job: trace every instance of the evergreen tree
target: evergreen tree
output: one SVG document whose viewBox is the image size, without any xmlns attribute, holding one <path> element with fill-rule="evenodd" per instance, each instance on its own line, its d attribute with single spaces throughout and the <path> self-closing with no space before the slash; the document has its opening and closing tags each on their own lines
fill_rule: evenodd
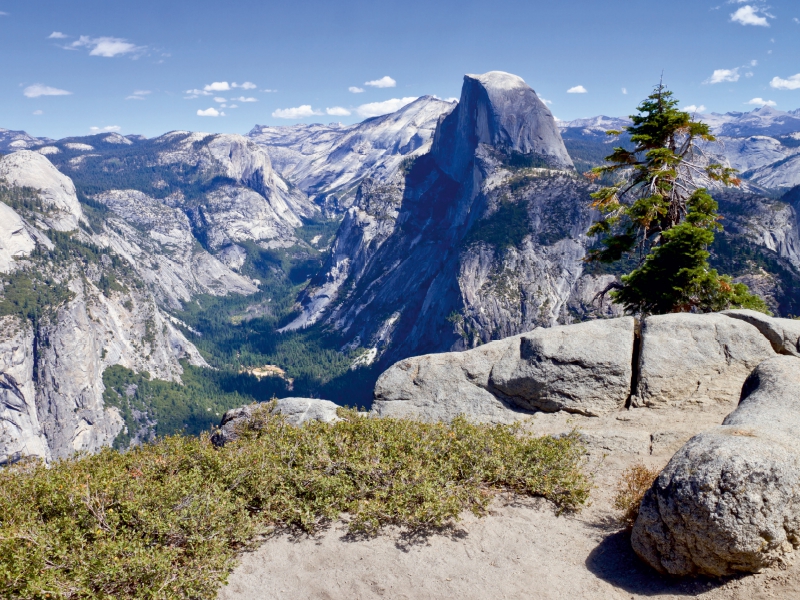
<svg viewBox="0 0 800 600">
<path fill-rule="evenodd" d="M 714 241 L 714 232 L 722 229 L 717 205 L 706 189 L 712 184 L 740 186 L 734 170 L 706 160 L 701 143 L 715 141 L 708 125 L 693 120 L 689 114 L 678 109 L 678 100 L 660 83 L 651 95 L 637 107 L 639 114 L 630 116 L 634 124 L 627 128 L 634 150 L 617 147 L 607 159 L 608 165 L 596 168 L 586 175 L 594 179 L 610 174 L 619 176 L 619 181 L 592 194 L 592 205 L 602 216 L 589 230 L 589 235 L 601 238 L 601 248 L 591 251 L 586 260 L 613 263 L 627 256 L 635 256 L 637 265 L 611 293 L 612 298 L 630 313 L 651 314 L 694 311 L 707 312 L 735 308 L 750 308 L 767 313 L 765 301 L 750 293 L 744 284 L 734 284 L 729 276 L 721 275 L 709 267 L 707 247 Z M 609 135 L 621 135 L 622 131 L 609 131 Z"/>
</svg>

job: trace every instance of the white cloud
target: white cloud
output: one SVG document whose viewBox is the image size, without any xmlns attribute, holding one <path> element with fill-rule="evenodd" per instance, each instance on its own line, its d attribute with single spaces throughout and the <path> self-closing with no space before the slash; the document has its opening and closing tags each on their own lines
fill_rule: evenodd
<svg viewBox="0 0 800 600">
<path fill-rule="evenodd" d="M 763 106 L 768 106 L 773 107 L 777 106 L 777 102 L 770 100 L 765 100 L 759 97 L 754 98 L 744 104 Z"/>
<path fill-rule="evenodd" d="M 359 93 L 363 93 L 365 90 L 362 88 L 354 86 L 350 86 L 348 89 L 349 92 L 357 94 Z"/>
<path fill-rule="evenodd" d="M 452 103 L 457 103 L 461 100 L 459 98 L 455 97 L 449 97 L 451 98 L 446 98 L 445 101 Z"/>
<path fill-rule="evenodd" d="M 622 93 L 627 96 L 628 92 L 627 88 L 623 87 L 622 89 Z"/>
<path fill-rule="evenodd" d="M 42 115 L 43 113 L 43 111 L 41 110 L 37 110 L 32 113 L 34 115 Z"/>
<path fill-rule="evenodd" d="M 264 89 L 260 91 L 266 93 L 276 93 L 277 91 L 278 90 L 270 89 Z"/>
<path fill-rule="evenodd" d="M 789 90 L 793 90 L 800 89 L 800 73 L 791 76 L 787 79 L 783 79 L 779 77 L 775 77 L 770 81 L 770 86 L 775 89 Z"/>
<path fill-rule="evenodd" d="M 212 107 L 204 110 L 197 110 L 197 116 L 209 117 L 213 117 L 224 116 L 224 113 L 220 113 L 219 111 Z"/>
<path fill-rule="evenodd" d="M 47 39 L 64 39 L 68 37 L 68 36 L 61 32 L 55 31 L 53 31 L 48 37 Z"/>
<path fill-rule="evenodd" d="M 228 82 L 222 81 L 224 82 L 214 82 L 211 84 L 204 86 L 204 92 L 211 92 L 230 91 L 231 87 Z"/>
<path fill-rule="evenodd" d="M 232 104 L 227 107 L 233 109 L 238 108 L 238 105 L 234 104 Z"/>
<path fill-rule="evenodd" d="M 740 8 L 730 15 L 732 22 L 737 22 L 743 25 L 748 25 L 770 27 L 766 17 L 758 14 L 760 10 L 757 8 L 750 5 L 745 5 Z"/>
<path fill-rule="evenodd" d="M 133 93 L 125 98 L 127 100 L 145 100 L 147 95 L 151 94 L 151 90 L 135 90 Z"/>
<path fill-rule="evenodd" d="M 223 97 L 214 97 L 214 101 L 218 103 L 223 103 L 227 102 L 227 99 Z"/>
<path fill-rule="evenodd" d="M 35 84 L 27 87 L 23 92 L 24 95 L 29 98 L 34 98 L 42 96 L 54 96 L 71 95 L 72 92 L 40 84 Z"/>
<path fill-rule="evenodd" d="M 567 93 L 574 94 L 583 94 L 588 93 L 588 91 L 584 86 L 580 85 L 571 88 L 567 90 Z"/>
<path fill-rule="evenodd" d="M 302 105 L 298 107 L 283 109 L 277 109 L 271 115 L 276 118 L 289 119 L 297 119 L 320 115 L 324 114 L 320 111 L 316 111 L 309 105 Z"/>
<path fill-rule="evenodd" d="M 749 64 L 752 67 L 754 67 L 758 65 L 758 61 L 754 59 L 755 60 L 751 60 Z"/>
<path fill-rule="evenodd" d="M 1 11 L 0 12 L 0 16 L 9 16 L 9 13 Z"/>
<path fill-rule="evenodd" d="M 90 131 L 94 133 L 107 132 L 117 132 L 121 130 L 121 126 L 112 125 L 114 126 L 106 126 L 101 128 L 99 127 L 90 127 Z"/>
<path fill-rule="evenodd" d="M 800 19 L 796 17 L 792 19 L 794 20 L 793 21 L 798 24 L 800 24 Z"/>
<path fill-rule="evenodd" d="M 351 112 L 345 108 L 336 106 L 338 107 L 334 107 L 326 108 L 326 114 L 334 116 L 347 116 L 351 115 Z"/>
<path fill-rule="evenodd" d="M 92 38 L 88 36 L 81 36 L 78 40 L 72 43 L 68 48 L 76 48 L 83 47 L 90 48 L 90 56 L 111 57 L 134 53 L 140 53 L 146 48 L 134 45 L 123 38 L 105 37 Z"/>
<path fill-rule="evenodd" d="M 232 87 L 235 88 L 239 88 L 247 90 L 252 89 L 256 89 L 257 87 L 254 83 L 247 81 L 241 84 L 233 83 L 232 82 Z"/>
<path fill-rule="evenodd" d="M 417 99 L 417 97 L 406 97 L 402 98 L 396 98 L 384 101 L 364 104 L 358 107 L 356 111 L 361 117 L 374 117 L 394 112 L 398 110 Z"/>
<path fill-rule="evenodd" d="M 254 97 L 248 97 L 242 96 L 237 98 L 233 98 L 233 100 L 238 101 L 244 103 L 258 102 L 258 99 Z"/>
<path fill-rule="evenodd" d="M 550 100 L 546 99 L 542 97 L 539 97 L 539 98 L 544 104 L 548 105 L 552 105 L 554 103 Z"/>
<path fill-rule="evenodd" d="M 739 80 L 740 76 L 738 67 L 734 69 L 718 69 L 714 71 L 711 77 L 704 82 L 708 84 L 716 84 L 726 82 L 735 82 Z"/>
<path fill-rule="evenodd" d="M 392 78 L 388 76 L 385 76 L 379 79 L 365 82 L 364 86 L 365 85 L 373 87 L 382 88 L 389 88 L 396 87 L 396 81 Z"/>
<path fill-rule="evenodd" d="M 213 93 L 208 91 L 197 89 L 185 90 L 185 93 L 189 95 L 183 99 L 192 99 L 196 98 L 200 96 L 209 96 Z"/>
<path fill-rule="evenodd" d="M 702 105 L 696 106 L 698 105 L 690 105 L 683 108 L 682 110 L 686 112 L 695 113 L 703 113 L 706 109 L 705 105 L 700 104 Z"/>
</svg>

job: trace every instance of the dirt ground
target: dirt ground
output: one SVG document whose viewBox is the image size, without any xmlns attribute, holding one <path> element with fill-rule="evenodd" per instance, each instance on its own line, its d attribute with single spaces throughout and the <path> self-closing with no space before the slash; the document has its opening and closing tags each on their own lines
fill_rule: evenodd
<svg viewBox="0 0 800 600">
<path fill-rule="evenodd" d="M 555 434 L 577 428 L 583 432 L 591 453 L 587 467 L 593 473 L 595 486 L 589 505 L 576 515 L 557 515 L 551 504 L 541 499 L 497 498 L 488 516 L 477 518 L 468 513 L 452 529 L 424 536 L 411 537 L 394 528 L 371 540 L 348 537 L 343 521 L 316 537 L 277 534 L 269 537 L 257 551 L 243 555 L 241 562 L 219 594 L 219 600 L 324 599 L 329 600 L 388 598 L 423 600 L 443 598 L 482 599 L 507 598 L 613 600 L 648 598 L 701 598 L 711 600 L 744 600 L 774 598 L 800 599 L 800 564 L 759 574 L 726 579 L 676 580 L 658 575 L 638 559 L 630 548 L 629 535 L 616 524 L 612 502 L 617 479 L 627 466 L 640 461 L 652 467 L 663 467 L 674 453 L 691 435 L 720 423 L 734 407 L 717 405 L 659 409 L 634 409 L 599 419 L 562 414 L 533 416 L 528 425 L 535 432 Z"/>
</svg>

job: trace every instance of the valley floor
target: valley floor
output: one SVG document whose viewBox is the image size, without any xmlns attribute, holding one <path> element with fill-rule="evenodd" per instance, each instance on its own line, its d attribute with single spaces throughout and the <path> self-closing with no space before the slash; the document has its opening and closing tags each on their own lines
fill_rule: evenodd
<svg viewBox="0 0 800 600">
<path fill-rule="evenodd" d="M 529 426 L 539 433 L 556 433 L 577 427 L 584 432 L 590 451 L 589 469 L 594 473 L 595 485 L 589 505 L 579 515 L 556 515 L 550 502 L 504 497 L 495 500 L 489 515 L 480 519 L 468 513 L 452 530 L 409 539 L 402 531 L 389 529 L 374 539 L 353 539 L 347 535 L 345 524 L 340 522 L 316 537 L 277 534 L 269 537 L 257 551 L 244 555 L 218 600 L 409 598 L 415 600 L 442 598 L 485 599 L 507 598 L 613 600 L 648 598 L 678 599 L 690 597 L 711 600 L 746 600 L 768 598 L 800 598 L 800 562 L 784 569 L 771 569 L 760 574 L 724 579 L 677 580 L 660 576 L 637 559 L 630 547 L 628 534 L 617 526 L 612 505 L 615 486 L 623 470 L 638 461 L 660 469 L 688 437 L 721 422 L 734 406 L 715 406 L 660 409 L 634 409 L 598 419 L 563 414 L 534 416 Z"/>
</svg>

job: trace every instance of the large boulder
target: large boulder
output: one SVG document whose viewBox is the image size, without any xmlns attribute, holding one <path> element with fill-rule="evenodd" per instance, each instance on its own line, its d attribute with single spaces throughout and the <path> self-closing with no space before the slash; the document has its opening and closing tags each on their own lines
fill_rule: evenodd
<svg viewBox="0 0 800 600">
<path fill-rule="evenodd" d="M 510 398 L 519 407 L 553 412 L 561 410 L 592 416 L 607 414 L 622 409 L 630 396 L 635 332 L 635 322 L 632 317 L 591 321 L 578 324 L 537 329 L 520 337 L 493 367 L 490 379 L 491 387 Z"/>
<path fill-rule="evenodd" d="M 800 543 L 800 436 L 800 359 L 789 356 L 777 356 L 761 363 L 746 381 L 738 408 L 726 418 L 721 426 L 694 437 L 675 455 L 644 497 L 632 534 L 632 546 L 640 557 L 660 572 L 683 576 L 704 574 L 715 576 L 757 571 L 783 561 Z"/>
<path fill-rule="evenodd" d="M 327 400 L 304 398 L 285 398 L 277 400 L 272 414 L 281 414 L 285 416 L 287 422 L 293 425 L 298 426 L 310 421 L 318 421 L 326 423 L 332 423 L 341 419 L 336 415 L 339 405 Z M 259 405 L 251 404 L 227 411 L 223 416 L 219 428 L 212 435 L 211 440 L 214 445 L 221 446 L 238 439 L 237 428 L 252 418 L 253 412 Z"/>
<path fill-rule="evenodd" d="M 722 314 L 732 318 L 744 321 L 756 327 L 770 342 L 775 352 L 800 357 L 800 320 L 770 317 L 757 311 L 742 309 L 724 311 Z"/>
<path fill-rule="evenodd" d="M 754 326 L 742 320 L 719 314 L 697 314 L 677 313 L 647 317 L 642 324 L 641 347 L 638 363 L 638 384 L 634 401 L 635 406 L 657 406 L 667 404 L 722 402 L 736 403 L 742 384 L 755 367 L 764 360 L 776 355 L 769 340 Z"/>
<path fill-rule="evenodd" d="M 486 344 L 470 351 L 423 355 L 402 360 L 395 364 L 382 374 L 376 384 L 374 393 L 373 412 L 382 417 L 409 418 L 427 421 L 450 421 L 458 415 L 464 415 L 472 420 L 484 422 L 508 422 L 528 413 L 513 410 L 512 406 L 488 390 L 490 375 L 495 364 L 506 354 L 519 346 L 520 335 Z"/>
</svg>

